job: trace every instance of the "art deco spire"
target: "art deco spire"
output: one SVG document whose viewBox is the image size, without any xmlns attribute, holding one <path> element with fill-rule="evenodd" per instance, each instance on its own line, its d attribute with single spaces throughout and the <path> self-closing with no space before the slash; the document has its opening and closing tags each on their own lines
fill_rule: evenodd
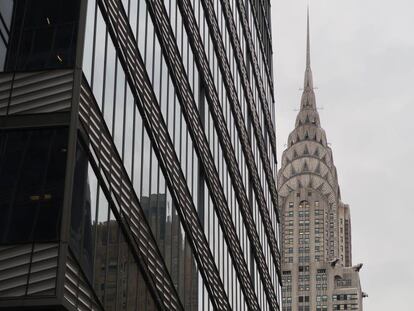
<svg viewBox="0 0 414 311">
<path fill-rule="evenodd" d="M 286 148 L 281 157 L 281 165 L 278 175 L 279 206 L 282 212 L 281 222 L 282 226 L 282 263 L 283 279 L 291 284 L 282 293 L 282 301 L 286 302 L 284 306 L 285 310 L 301 310 L 304 301 L 303 297 L 309 298 L 307 310 L 332 310 L 328 305 L 321 307 L 319 299 L 323 293 L 324 297 L 342 296 L 344 292 L 351 293 L 354 300 L 341 302 L 345 309 L 355 308 L 362 311 L 362 293 L 358 272 L 362 265 L 352 266 L 351 220 L 349 206 L 342 202 L 336 167 L 335 167 L 332 150 L 328 144 L 325 131 L 321 126 L 316 104 L 311 66 L 310 30 L 309 7 L 307 12 L 306 65 L 303 91 L 300 110 L 297 115 L 295 127 L 288 137 Z M 317 281 L 323 276 L 327 283 L 336 285 L 322 287 Z M 308 269 L 306 273 L 309 281 L 306 286 L 302 283 L 304 267 Z M 339 288 L 335 282 L 341 280 Z"/>
<path fill-rule="evenodd" d="M 309 6 L 307 9 L 307 67 L 311 68 L 310 67 L 310 33 L 309 16 Z"/>
<path fill-rule="evenodd" d="M 309 9 L 308 7 L 307 16 L 307 32 L 306 55 L 306 67 L 305 72 L 303 92 L 301 100 L 301 108 L 298 117 L 299 118 L 307 117 L 316 120 L 317 125 L 319 125 L 319 116 L 317 116 L 316 105 L 316 101 L 314 91 L 312 70 L 311 69 L 310 41 L 310 26 Z"/>
<path fill-rule="evenodd" d="M 307 19 L 306 54 L 306 63 L 305 76 L 301 101 L 300 110 L 296 118 L 296 127 L 306 124 L 310 124 L 314 126 L 320 126 L 319 115 L 316 109 L 316 103 L 315 94 L 313 86 L 313 79 L 311 66 L 310 43 L 310 35 L 309 8 L 308 6 Z"/>
</svg>

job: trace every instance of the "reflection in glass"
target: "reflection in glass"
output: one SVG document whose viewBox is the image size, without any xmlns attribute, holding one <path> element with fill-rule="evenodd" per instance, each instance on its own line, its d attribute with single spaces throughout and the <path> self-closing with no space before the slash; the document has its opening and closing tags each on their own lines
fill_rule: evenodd
<svg viewBox="0 0 414 311">
<path fill-rule="evenodd" d="M 80 143 L 77 150 L 73 201 L 71 220 L 71 236 L 70 247 L 81 266 L 86 277 L 94 288 L 101 301 L 108 310 L 137 310 L 156 310 L 156 306 L 152 300 L 145 283 L 139 271 L 136 260 L 133 256 L 118 222 L 111 210 L 111 206 L 106 197 L 89 162 L 88 157 Z M 198 272 L 189 246 L 175 210 L 171 205 L 171 198 L 165 193 L 153 193 L 148 196 L 141 197 L 140 202 L 171 276 L 186 310 L 197 310 L 198 300 Z"/>
<path fill-rule="evenodd" d="M 130 251 L 129 246 L 114 215 L 111 210 L 111 206 L 106 197 L 104 192 L 100 186 L 96 176 L 88 161 L 88 157 L 82 146 L 78 144 L 75 173 L 74 190 L 71 218 L 71 235 L 70 248 L 79 262 L 86 277 L 104 306 L 106 310 L 157 310 L 138 267 L 136 260 Z"/>
<path fill-rule="evenodd" d="M 88 1 L 87 22 L 88 28 L 85 42 L 91 42 L 91 46 L 86 47 L 83 66 L 86 78 L 90 85 L 129 177 L 144 210 L 148 221 L 175 286 L 185 309 L 212 310 L 207 291 L 196 269 L 189 245 L 174 205 L 163 173 L 160 168 L 153 144 L 143 124 L 140 112 L 137 107 L 130 84 L 125 82 L 128 78 L 120 64 L 120 53 L 115 48 L 101 12 L 94 1 Z M 233 309 L 242 310 L 246 308 L 245 300 L 232 262 L 228 255 L 227 244 L 224 239 L 212 202 L 205 183 L 201 177 L 197 155 L 169 72 L 148 10 L 146 1 L 133 1 L 123 0 L 124 7 L 129 17 L 129 21 L 159 104 L 194 203 L 200 212 L 200 219 Z M 200 111 L 200 115 L 209 144 L 228 202 L 247 263 L 253 276 L 257 274 L 257 268 L 251 255 L 249 243 L 223 153 L 221 149 L 212 116 L 205 101 L 203 88 L 178 7 L 176 1 L 166 1 L 165 3 L 190 84 Z M 232 114 L 223 84 L 213 45 L 210 39 L 211 34 L 205 21 L 202 6 L 194 1 L 194 6 L 209 62 L 230 134 L 246 189 L 250 189 L 249 177 Z M 248 113 L 247 104 L 243 94 L 237 68 L 233 62 L 232 70 L 245 119 Z M 259 302 L 263 309 L 268 308 L 260 278 L 254 277 L 256 292 L 260 293 Z M 259 161 L 257 145 L 252 132 L 252 143 L 255 159 Z M 260 216 L 256 211 L 255 216 L 258 232 L 262 232 Z M 268 244 L 265 236 L 260 234 L 262 245 Z M 274 280 L 278 280 L 272 266 L 269 267 Z M 228 35 L 226 39 L 227 46 L 231 46 Z M 261 175 L 263 169 L 258 162 L 258 168 Z M 270 255 L 266 255 L 266 263 L 270 262 Z M 269 254 L 269 249 L 266 245 L 264 253 Z M 229 57 L 235 63 L 233 53 Z M 257 202 L 253 194 L 251 201 Z M 97 195 L 91 194 L 91 200 Z M 252 208 L 257 211 L 257 204 Z M 93 186 L 90 193 L 94 193 Z"/>
</svg>

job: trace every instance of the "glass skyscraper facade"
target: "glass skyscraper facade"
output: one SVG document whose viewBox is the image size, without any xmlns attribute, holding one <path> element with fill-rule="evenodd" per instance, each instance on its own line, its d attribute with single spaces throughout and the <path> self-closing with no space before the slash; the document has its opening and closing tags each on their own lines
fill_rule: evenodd
<svg viewBox="0 0 414 311">
<path fill-rule="evenodd" d="M 270 6 L 269 0 L 0 0 L 0 309 L 103 310 L 279 310 L 281 277 L 280 271 L 278 199 L 276 189 L 276 152 Z"/>
</svg>

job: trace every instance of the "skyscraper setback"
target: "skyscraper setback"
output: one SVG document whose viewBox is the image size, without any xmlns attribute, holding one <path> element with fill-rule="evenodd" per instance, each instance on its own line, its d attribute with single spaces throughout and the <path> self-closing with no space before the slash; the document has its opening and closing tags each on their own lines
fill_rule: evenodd
<svg viewBox="0 0 414 311">
<path fill-rule="evenodd" d="M 270 6 L 270 1 L 180 0 L 0 0 L 0 309 L 77 310 L 279 310 L 281 273 L 278 244 L 279 222 L 276 186 L 276 152 Z"/>
<path fill-rule="evenodd" d="M 359 271 L 363 265 L 352 266 L 350 207 L 342 202 L 336 168 L 333 162 L 332 151 L 328 144 L 325 132 L 321 126 L 316 104 L 311 66 L 310 46 L 309 14 L 308 12 L 307 28 L 306 69 L 300 109 L 296 119 L 295 129 L 288 135 L 287 148 L 283 153 L 281 167 L 278 173 L 279 202 L 282 216 L 282 278 L 283 282 L 282 297 L 283 311 L 321 311 L 344 310 L 362 310 L 362 294 L 359 277 Z"/>
</svg>

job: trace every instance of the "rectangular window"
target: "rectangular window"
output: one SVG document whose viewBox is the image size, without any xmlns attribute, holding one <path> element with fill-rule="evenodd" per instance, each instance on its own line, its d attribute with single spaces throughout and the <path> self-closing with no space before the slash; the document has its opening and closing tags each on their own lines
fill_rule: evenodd
<svg viewBox="0 0 414 311">
<path fill-rule="evenodd" d="M 21 0 L 17 1 L 9 0 L 1 0 L 0 13 L 3 18 L 4 22 L 0 20 L 1 27 L 0 31 L 8 36 L 0 36 L 2 43 L 0 46 L 0 71 L 19 71 L 38 70 L 73 67 L 75 59 L 76 44 L 79 16 L 80 0 L 43 0 L 40 6 L 38 0 Z"/>
<path fill-rule="evenodd" d="M 0 243 L 12 243 L 38 241 L 58 241 L 63 198 L 67 148 L 67 128 L 46 128 L 44 129 L 14 130 L 0 131 Z"/>
</svg>

